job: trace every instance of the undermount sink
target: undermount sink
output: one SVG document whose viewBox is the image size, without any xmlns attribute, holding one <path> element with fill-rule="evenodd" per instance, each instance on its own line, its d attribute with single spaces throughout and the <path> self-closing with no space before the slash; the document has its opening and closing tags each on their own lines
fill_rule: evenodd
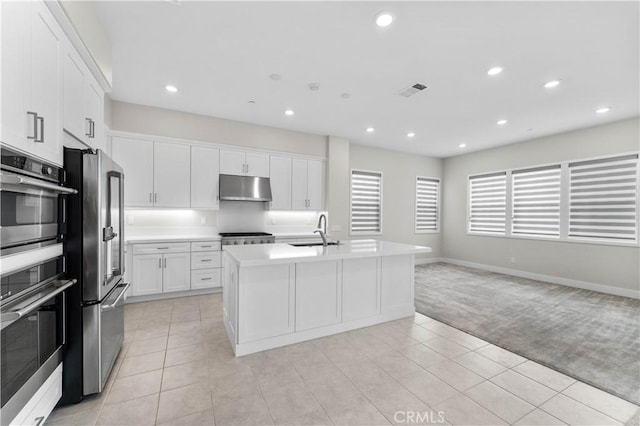
<svg viewBox="0 0 640 426">
<path fill-rule="evenodd" d="M 289 243 L 290 246 L 299 247 L 306 247 L 319 246 L 323 246 L 323 242 L 318 242 L 314 243 Z M 331 246 L 338 245 L 339 245 L 339 242 L 327 242 L 327 245 Z"/>
</svg>

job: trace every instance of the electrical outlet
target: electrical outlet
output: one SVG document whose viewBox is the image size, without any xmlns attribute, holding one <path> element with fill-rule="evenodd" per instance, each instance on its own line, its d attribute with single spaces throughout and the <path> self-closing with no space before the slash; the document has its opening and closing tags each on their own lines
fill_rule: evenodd
<svg viewBox="0 0 640 426">
<path fill-rule="evenodd" d="M 271 223 L 272 225 L 276 225 L 277 223 L 277 219 L 274 217 L 271 218 Z"/>
<path fill-rule="evenodd" d="M 201 216 L 200 219 L 200 223 L 203 225 L 207 223 L 207 219 L 206 216 Z"/>
<path fill-rule="evenodd" d="M 514 257 L 510 257 L 509 261 L 511 262 L 509 263 L 515 264 L 516 262 L 516 258 Z"/>
<path fill-rule="evenodd" d="M 134 220 L 134 216 L 130 215 L 127 215 L 127 224 L 129 225 L 133 225 L 135 221 Z"/>
<path fill-rule="evenodd" d="M 331 231 L 336 232 L 340 232 L 341 230 L 341 226 L 339 225 L 332 225 L 331 227 Z"/>
</svg>

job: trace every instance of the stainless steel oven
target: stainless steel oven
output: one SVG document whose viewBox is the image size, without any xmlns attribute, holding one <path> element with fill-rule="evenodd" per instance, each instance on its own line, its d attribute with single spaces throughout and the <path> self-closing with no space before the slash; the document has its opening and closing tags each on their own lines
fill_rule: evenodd
<svg viewBox="0 0 640 426">
<path fill-rule="evenodd" d="M 1 158 L 0 183 L 0 252 L 2 256 L 54 244 L 61 241 L 66 222 L 66 201 L 65 194 L 72 194 L 77 191 L 64 186 L 65 174 L 63 169 L 3 146 L 0 149 Z"/>
<path fill-rule="evenodd" d="M 38 260 L 38 252 L 47 257 L 50 250 L 35 250 L 31 257 L 36 263 L 5 272 L 1 277 L 1 284 L 0 367 L 1 384 L 0 401 L 2 408 L 2 425 L 6 424 L 14 418 L 49 376 L 62 361 L 62 350 L 66 337 L 65 326 L 65 291 L 76 283 L 76 280 L 64 280 L 65 272 L 65 264 L 63 255 Z"/>
</svg>

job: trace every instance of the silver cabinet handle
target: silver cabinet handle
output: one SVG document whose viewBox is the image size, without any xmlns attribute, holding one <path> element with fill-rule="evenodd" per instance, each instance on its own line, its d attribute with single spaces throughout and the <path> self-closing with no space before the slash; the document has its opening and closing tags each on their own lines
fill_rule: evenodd
<svg viewBox="0 0 640 426">
<path fill-rule="evenodd" d="M 91 120 L 90 133 L 91 133 L 90 137 L 93 138 L 95 138 L 95 121 Z"/>
<path fill-rule="evenodd" d="M 31 136 L 27 135 L 27 139 L 37 140 L 37 120 L 38 116 L 36 112 L 33 112 L 27 111 L 27 115 L 29 115 L 33 116 L 33 136 Z"/>
<path fill-rule="evenodd" d="M 85 133 L 85 136 L 90 137 L 91 137 L 91 122 L 92 122 L 91 118 L 86 117 L 85 120 L 88 125 L 88 132 Z"/>
<path fill-rule="evenodd" d="M 153 202 L 152 193 L 149 193 L 149 203 L 152 203 Z"/>
<path fill-rule="evenodd" d="M 40 425 L 43 421 L 45 417 L 44 416 L 40 416 L 35 418 L 36 422 L 35 422 L 34 426 L 40 426 Z"/>
<path fill-rule="evenodd" d="M 167 266 L 167 260 L 165 257 L 163 260 L 164 264 L 164 268 L 168 267 Z"/>
<path fill-rule="evenodd" d="M 210 277 L 204 277 L 206 278 L 201 278 L 201 281 L 205 281 L 213 279 Z"/>
<path fill-rule="evenodd" d="M 199 261 L 204 262 L 210 262 L 214 259 L 202 259 Z"/>
<path fill-rule="evenodd" d="M 162 268 L 162 258 L 159 258 L 159 266 L 157 267 Z"/>
<path fill-rule="evenodd" d="M 159 247 L 156 249 L 161 250 L 166 250 L 170 248 L 168 247 Z"/>
<path fill-rule="evenodd" d="M 202 245 L 199 247 L 204 248 L 210 248 L 213 246 L 209 245 Z"/>
<path fill-rule="evenodd" d="M 40 138 L 37 138 L 34 140 L 35 142 L 44 143 L 44 117 L 39 116 L 35 119 L 40 123 Z"/>
<path fill-rule="evenodd" d="M 157 203 L 158 201 L 158 197 L 157 193 L 154 193 L 154 202 Z"/>
<path fill-rule="evenodd" d="M 0 173 L 0 182 L 6 184 L 10 184 L 30 186 L 49 190 L 60 193 L 71 194 L 76 194 L 77 190 L 70 188 L 59 186 L 52 183 L 48 183 L 40 180 L 23 176 L 16 175 L 12 173 Z"/>
</svg>

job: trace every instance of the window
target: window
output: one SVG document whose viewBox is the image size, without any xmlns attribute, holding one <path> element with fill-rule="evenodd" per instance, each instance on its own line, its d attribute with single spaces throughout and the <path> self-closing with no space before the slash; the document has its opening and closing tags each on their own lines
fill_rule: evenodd
<svg viewBox="0 0 640 426">
<path fill-rule="evenodd" d="M 560 237 L 560 197 L 561 169 L 560 165 L 523 170 L 518 170 L 511 172 L 513 193 L 511 226 L 513 235 Z"/>
<path fill-rule="evenodd" d="M 418 233 L 435 232 L 439 232 L 439 198 L 440 180 L 438 179 L 418 176 L 416 179 L 416 192 L 415 231 Z"/>
<path fill-rule="evenodd" d="M 352 170 L 351 175 L 351 233 L 358 233 L 362 234 L 382 232 L 382 173 L 356 170 Z"/>
<path fill-rule="evenodd" d="M 620 241 L 637 241 L 637 193 L 638 154 L 611 158 L 570 163 L 569 167 L 570 175 L 570 205 L 569 238 L 590 238 Z"/>
<path fill-rule="evenodd" d="M 506 227 L 505 223 L 506 215 L 506 191 L 507 187 L 506 172 L 500 172 L 491 174 L 471 177 L 469 179 L 470 188 L 469 193 L 469 232 L 474 233 L 491 234 L 504 235 Z"/>
<path fill-rule="evenodd" d="M 469 177 L 469 210 L 468 233 L 475 234 L 515 237 L 556 239 L 562 241 L 575 241 L 638 245 L 639 207 L 638 191 L 639 187 L 639 154 L 633 153 L 604 158 L 572 161 L 524 169 L 510 170 Z"/>
</svg>

